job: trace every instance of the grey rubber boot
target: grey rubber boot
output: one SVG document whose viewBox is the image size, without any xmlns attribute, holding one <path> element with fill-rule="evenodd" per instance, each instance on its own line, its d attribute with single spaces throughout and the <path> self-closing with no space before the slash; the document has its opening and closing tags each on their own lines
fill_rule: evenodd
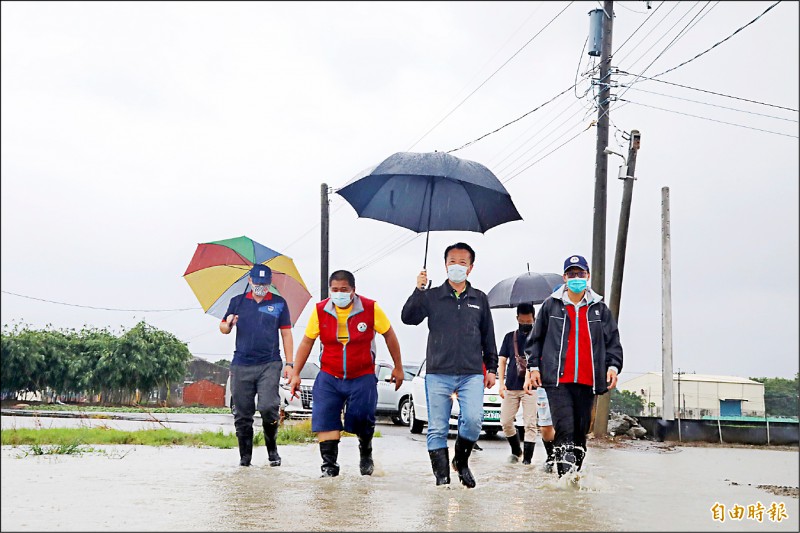
<svg viewBox="0 0 800 533">
<path fill-rule="evenodd" d="M 455 449 L 454 458 L 452 462 L 453 469 L 458 473 L 461 483 L 468 488 L 475 488 L 476 482 L 468 466 L 468 461 L 474 446 L 474 441 L 470 441 L 458 436 L 455 443 Z"/>
<path fill-rule="evenodd" d="M 429 454 L 432 468 L 436 481 L 436 485 L 445 485 L 450 483 L 449 466 L 449 449 L 447 447 L 434 450 L 429 450 Z"/>
<path fill-rule="evenodd" d="M 321 477 L 335 477 L 339 475 L 340 468 L 337 462 L 338 455 L 339 439 L 319 442 L 320 452 L 323 462 L 321 468 L 322 473 Z"/>
</svg>

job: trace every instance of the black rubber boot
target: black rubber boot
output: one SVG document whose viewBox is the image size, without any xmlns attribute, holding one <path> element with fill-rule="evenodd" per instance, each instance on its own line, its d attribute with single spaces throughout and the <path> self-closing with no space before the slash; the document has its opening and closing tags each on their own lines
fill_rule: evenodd
<svg viewBox="0 0 800 533">
<path fill-rule="evenodd" d="M 458 436 L 455 443 L 455 449 L 454 458 L 452 462 L 453 469 L 458 473 L 461 483 L 468 488 L 475 488 L 476 482 L 468 466 L 468 461 L 474 445 L 474 441 L 470 441 Z"/>
<path fill-rule="evenodd" d="M 509 444 L 511 448 L 511 455 L 510 459 L 512 463 L 516 463 L 520 460 L 518 459 L 523 455 L 523 451 L 520 446 L 520 441 L 518 436 L 516 433 L 512 436 L 507 438 Z"/>
<path fill-rule="evenodd" d="M 249 436 L 237 436 L 239 448 L 240 458 L 240 466 L 250 466 L 251 464 L 253 445 L 253 436 L 251 435 Z"/>
<path fill-rule="evenodd" d="M 554 446 L 552 441 L 543 441 L 544 446 L 547 453 L 547 456 L 544 467 L 545 471 L 549 473 L 553 472 L 554 468 L 555 461 L 554 454 Z"/>
<path fill-rule="evenodd" d="M 576 459 L 576 470 L 580 472 L 586 453 L 583 447 L 578 446 L 574 446 L 574 451 Z"/>
<path fill-rule="evenodd" d="M 429 454 L 432 468 L 436 481 L 436 485 L 445 485 L 450 484 L 449 465 L 449 449 L 447 447 L 434 450 L 429 450 Z"/>
<path fill-rule="evenodd" d="M 339 466 L 337 462 L 338 455 L 339 439 L 335 440 L 330 440 L 319 442 L 320 452 L 323 462 L 321 468 L 322 473 L 321 477 L 335 477 L 339 475 Z"/>
<path fill-rule="evenodd" d="M 359 466 L 361 475 L 372 475 L 374 468 L 374 464 L 372 456 L 372 433 L 368 436 L 363 436 L 359 435 L 359 443 L 360 461 Z"/>
<path fill-rule="evenodd" d="M 281 459 L 277 449 L 277 441 L 278 423 L 277 421 L 271 422 L 264 421 L 263 425 L 265 442 L 268 453 L 269 464 L 273 467 L 281 465 Z"/>
<path fill-rule="evenodd" d="M 516 431 L 520 442 L 524 442 L 525 434 L 525 427 L 523 426 L 516 426 Z"/>
<path fill-rule="evenodd" d="M 535 446 L 535 442 L 523 442 L 524 449 L 523 458 L 523 465 L 530 465 L 532 461 Z"/>
<path fill-rule="evenodd" d="M 561 477 L 565 474 L 571 471 L 576 464 L 577 460 L 574 445 L 570 443 L 555 448 L 555 457 L 558 475 Z"/>
</svg>

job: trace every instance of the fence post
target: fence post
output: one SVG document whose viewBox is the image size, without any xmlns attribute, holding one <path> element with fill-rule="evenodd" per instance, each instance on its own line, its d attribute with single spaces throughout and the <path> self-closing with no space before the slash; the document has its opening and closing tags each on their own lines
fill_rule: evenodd
<svg viewBox="0 0 800 533">
<path fill-rule="evenodd" d="M 722 436 L 721 427 L 721 421 L 720 423 L 721 414 L 718 414 L 718 428 L 720 443 L 724 443 Z"/>
<path fill-rule="evenodd" d="M 767 444 L 768 445 L 770 445 L 770 441 L 769 422 L 768 416 L 765 411 L 766 426 Z"/>
</svg>

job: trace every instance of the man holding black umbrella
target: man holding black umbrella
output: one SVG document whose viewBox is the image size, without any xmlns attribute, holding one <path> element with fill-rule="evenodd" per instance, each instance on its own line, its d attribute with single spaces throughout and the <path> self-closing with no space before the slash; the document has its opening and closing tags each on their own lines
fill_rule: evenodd
<svg viewBox="0 0 800 533">
<path fill-rule="evenodd" d="M 225 318 L 218 326 L 222 334 L 229 334 L 236 325 L 236 345 L 231 366 L 231 378 L 232 400 L 235 406 L 234 421 L 239 447 L 241 466 L 250 466 L 252 460 L 254 415 L 256 409 L 261 413 L 265 442 L 270 466 L 279 466 L 282 461 L 277 449 L 277 437 L 280 409 L 279 382 L 283 368 L 284 377 L 288 375 L 288 368 L 292 366 L 293 342 L 289 309 L 285 299 L 269 291 L 272 275 L 271 269 L 267 265 L 257 264 L 250 270 L 249 283 L 250 291 L 231 299 Z M 279 346 L 279 332 L 286 357 L 286 369 L 281 357 Z M 254 400 L 258 394 L 258 406 Z"/>
<path fill-rule="evenodd" d="M 454 394 L 458 396 L 459 408 L 458 432 L 452 466 L 465 486 L 469 488 L 475 487 L 476 483 L 468 465 L 468 460 L 482 429 L 484 388 L 490 388 L 495 384 L 498 362 L 493 322 L 486 294 L 472 287 L 467 278 L 474 265 L 475 252 L 469 245 L 459 242 L 446 248 L 444 256 L 448 279 L 441 286 L 427 290 L 428 281 L 425 269 L 418 275 L 416 288 L 403 307 L 401 317 L 403 323 L 417 325 L 428 318 L 427 367 L 425 385 L 428 407 L 427 447 L 437 485 L 449 484 L 449 453 L 447 443 L 450 416 Z"/>
</svg>

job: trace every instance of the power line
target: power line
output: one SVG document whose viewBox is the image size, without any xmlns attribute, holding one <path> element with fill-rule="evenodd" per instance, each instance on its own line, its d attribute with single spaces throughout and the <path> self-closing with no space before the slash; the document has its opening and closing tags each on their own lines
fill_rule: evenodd
<svg viewBox="0 0 800 533">
<path fill-rule="evenodd" d="M 641 74 L 635 74 L 620 70 L 617 74 L 638 76 L 643 80 L 654 81 L 683 88 L 697 91 L 705 93 L 747 102 L 785 110 L 794 112 L 798 112 L 800 110 L 744 98 L 721 93 L 677 83 L 645 76 Z"/>
<path fill-rule="evenodd" d="M 736 123 L 728 122 L 701 116 L 668 109 L 623 99 L 618 99 L 618 100 L 642 106 L 673 113 L 711 121 L 758 131 L 764 132 L 787 137 L 798 138 L 798 136 L 757 128 Z"/>
<path fill-rule="evenodd" d="M 646 11 L 638 11 L 631 8 L 627 7 L 620 2 L 616 2 L 616 6 L 617 5 L 620 7 L 622 7 L 627 10 L 638 14 L 648 14 L 648 12 Z"/>
<path fill-rule="evenodd" d="M 548 27 L 569 7 L 575 2 L 571 1 L 567 5 L 538 32 L 519 49 L 508 59 L 474 90 L 470 93 L 458 104 L 406 150 L 409 151 L 421 141 L 445 120 L 482 87 L 503 68 L 526 47 Z"/>
<path fill-rule="evenodd" d="M 649 30 L 647 34 L 644 35 L 639 41 L 637 45 L 637 47 L 643 43 L 655 30 L 658 27 L 663 23 L 680 4 L 679 2 L 676 2 L 670 10 Z M 617 60 L 617 64 L 618 64 L 628 57 L 633 50 L 632 51 L 627 53 L 622 57 Z M 614 54 L 619 53 L 619 50 L 630 40 L 630 36 L 629 39 L 624 42 L 617 50 Z M 650 17 L 649 17 L 641 24 L 643 25 L 648 21 Z M 663 1 L 659 6 L 659 8 L 663 5 Z M 655 44 L 650 47 L 655 46 Z M 655 15 L 655 12 L 652 14 Z M 633 35 L 632 33 L 631 38 Z M 614 57 L 613 54 L 612 57 Z M 656 11 L 658 10 L 657 8 Z M 635 47 L 634 50 L 636 49 Z"/>
<path fill-rule="evenodd" d="M 664 2 L 662 1 L 656 8 L 653 12 L 649 14 L 647 18 L 639 25 L 617 49 L 609 58 L 609 62 L 613 58 L 615 54 L 619 53 L 619 52 L 627 43 L 649 20 L 652 16 L 656 14 L 661 7 L 663 6 Z"/>
<path fill-rule="evenodd" d="M 176 312 L 202 309 L 197 307 L 190 308 L 170 309 L 124 309 L 114 308 L 98 307 L 83 305 L 61 302 L 43 299 L 19 294 L 3 290 L 2 293 L 13 295 L 18 297 L 50 303 L 75 307 L 86 308 L 98 310 L 129 312 Z"/>
<path fill-rule="evenodd" d="M 771 115 L 749 111 L 710 103 L 676 96 L 643 89 L 636 87 L 629 87 L 634 89 L 634 90 L 671 98 L 700 104 L 724 109 L 775 119 L 792 122 L 798 122 L 798 120 L 794 119 L 779 117 Z M 620 87 L 628 87 L 627 85 L 621 83 Z"/>
<path fill-rule="evenodd" d="M 447 153 L 451 153 L 460 150 L 477 142 L 489 136 L 522 119 L 552 102 L 575 87 L 576 84 L 569 87 L 547 101 L 517 118 L 499 127 L 494 130 L 466 143 L 459 147 L 447 151 Z"/>
<path fill-rule="evenodd" d="M 678 65 L 656 75 L 653 77 L 659 77 L 680 67 L 685 65 L 707 53 L 719 45 L 725 42 L 744 29 L 757 21 L 764 15 L 780 3 L 780 0 L 770 6 L 763 12 L 755 18 L 743 26 L 734 31 L 733 33 L 724 39 L 716 43 L 709 48 L 690 59 Z"/>
<path fill-rule="evenodd" d="M 589 130 L 592 126 L 596 125 L 596 120 L 593 120 L 588 126 L 566 141 L 537 160 L 518 171 L 504 180 L 503 181 L 504 184 L 508 182 L 544 159 L 561 148 L 567 144 L 571 142 L 579 136 Z"/>
<path fill-rule="evenodd" d="M 687 15 L 689 15 L 700 2 L 695 2 L 695 4 L 691 7 L 658 39 L 637 59 L 631 64 L 629 68 L 632 67 L 646 56 L 649 51 L 651 50 L 675 28 Z M 642 72 L 644 72 L 654 64 L 672 45 L 681 34 L 683 30 L 682 30 L 673 39 L 648 65 Z M 705 9 L 705 5 L 690 21 L 689 24 Z M 706 6 L 710 3 L 711 2 L 707 2 Z"/>
</svg>

